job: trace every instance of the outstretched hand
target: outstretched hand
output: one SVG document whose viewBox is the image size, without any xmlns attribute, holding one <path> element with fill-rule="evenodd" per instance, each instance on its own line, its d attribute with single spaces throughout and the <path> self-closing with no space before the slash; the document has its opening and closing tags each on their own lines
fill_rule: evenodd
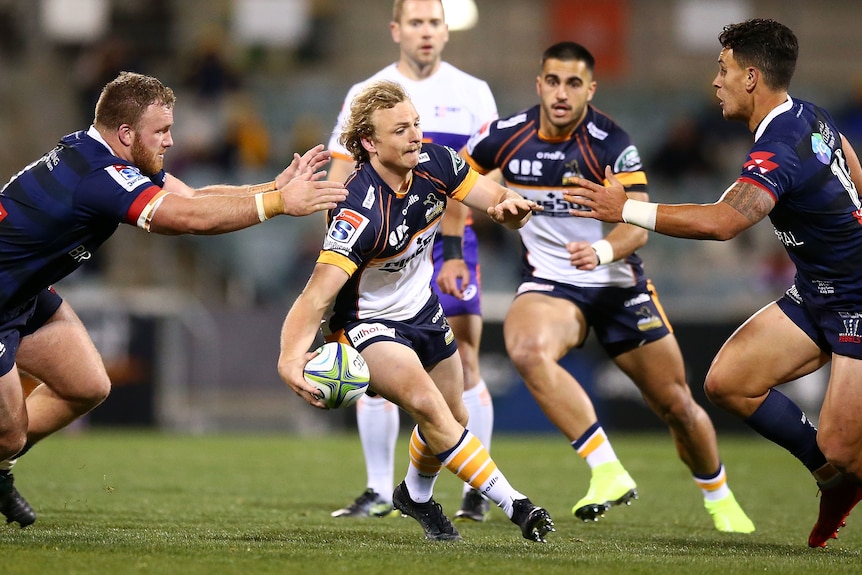
<svg viewBox="0 0 862 575">
<path fill-rule="evenodd" d="M 320 169 L 330 162 L 331 158 L 331 152 L 324 149 L 324 144 L 319 144 L 306 151 L 301 157 L 298 153 L 294 153 L 292 162 L 276 177 L 275 181 L 277 190 L 286 185 L 295 178 L 299 178 L 311 181 L 314 180 L 320 180 L 326 176 L 326 171 Z"/>
<path fill-rule="evenodd" d="M 570 214 L 577 217 L 587 217 L 610 223 L 616 223 L 623 222 L 622 213 L 623 207 L 628 197 L 622 184 L 614 175 L 609 165 L 605 169 L 605 176 L 610 185 L 606 187 L 582 178 L 578 178 L 576 187 L 566 190 L 563 195 L 564 199 L 588 209 L 570 209 Z"/>
<path fill-rule="evenodd" d="M 523 227 L 528 220 L 532 212 L 543 209 L 536 202 L 520 197 L 516 198 L 508 198 L 487 209 L 487 213 L 494 221 L 503 225 L 511 229 L 517 229 Z"/>
</svg>

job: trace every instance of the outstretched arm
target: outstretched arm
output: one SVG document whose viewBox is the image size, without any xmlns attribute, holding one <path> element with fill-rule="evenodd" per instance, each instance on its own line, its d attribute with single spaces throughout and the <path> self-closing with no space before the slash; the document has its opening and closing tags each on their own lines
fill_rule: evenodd
<svg viewBox="0 0 862 575">
<path fill-rule="evenodd" d="M 467 206 L 485 211 L 494 221 L 511 229 L 517 229 L 523 227 L 529 219 L 532 211 L 542 209 L 535 201 L 526 199 L 489 178 L 477 173 L 478 178 L 471 189 L 463 199 L 463 203 Z"/>
<path fill-rule="evenodd" d="M 723 240 L 731 239 L 768 215 L 774 205 L 772 196 L 756 185 L 738 180 L 727 189 L 718 201 L 712 204 L 659 204 L 635 200 L 628 197 L 622 185 L 613 174 L 611 168 L 607 166 L 605 175 L 610 185 L 606 187 L 581 178 L 577 181 L 579 187 L 565 194 L 565 200 L 585 206 L 589 210 L 572 210 L 571 215 L 578 217 L 589 217 L 611 223 L 624 222 L 667 235 L 681 238 Z"/>
</svg>

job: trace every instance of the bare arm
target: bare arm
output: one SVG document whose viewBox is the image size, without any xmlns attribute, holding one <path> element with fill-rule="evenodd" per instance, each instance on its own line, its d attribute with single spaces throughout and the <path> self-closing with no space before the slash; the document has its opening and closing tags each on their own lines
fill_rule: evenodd
<svg viewBox="0 0 862 575">
<path fill-rule="evenodd" d="M 526 199 L 485 176 L 479 174 L 475 184 L 463 199 L 463 203 L 470 207 L 484 211 L 495 221 L 511 229 L 517 229 L 526 224 L 533 210 L 542 209 L 534 202 Z"/>
<path fill-rule="evenodd" d="M 324 408 L 323 404 L 317 397 L 317 389 L 306 382 L 303 376 L 303 370 L 307 361 L 314 355 L 308 351 L 319 328 L 321 319 L 349 277 L 345 271 L 334 265 L 323 263 L 317 263 L 305 288 L 296 300 L 285 318 L 281 333 L 280 353 L 278 361 L 278 372 L 285 383 L 307 402 L 316 407 Z"/>
<path fill-rule="evenodd" d="M 620 183 L 608 166 L 605 173 L 610 185 L 605 187 L 584 179 L 578 179 L 579 189 L 565 195 L 566 200 L 586 206 L 589 210 L 572 210 L 572 215 L 579 217 L 589 217 L 610 223 L 627 222 L 671 236 L 683 238 L 721 240 L 731 239 L 768 215 L 774 205 L 772 197 L 759 187 L 749 183 L 738 181 L 729 187 L 718 201 L 712 204 L 652 204 L 629 199 Z M 626 208 L 627 218 L 623 218 L 623 209 Z"/>
</svg>

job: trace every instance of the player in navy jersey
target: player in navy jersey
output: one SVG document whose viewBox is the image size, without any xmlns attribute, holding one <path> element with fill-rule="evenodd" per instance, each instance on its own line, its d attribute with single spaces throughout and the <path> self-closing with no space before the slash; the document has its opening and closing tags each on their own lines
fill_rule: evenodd
<svg viewBox="0 0 862 575">
<path fill-rule="evenodd" d="M 858 450 L 862 439 L 862 396 L 859 384 L 862 361 L 862 207 L 858 193 L 862 172 L 856 153 L 825 110 L 809 102 L 790 97 L 788 92 L 798 55 L 798 40 L 789 28 L 773 20 L 754 19 L 726 26 L 719 37 L 721 48 L 714 85 L 725 119 L 745 122 L 755 139 L 737 180 L 712 204 L 655 204 L 628 197 L 618 180 L 607 169 L 608 189 L 582 179 L 569 199 L 584 207 L 575 214 L 611 222 L 623 221 L 671 236 L 696 239 L 729 240 L 767 217 L 796 268 L 795 282 L 782 297 L 754 314 L 722 345 L 707 374 L 705 389 L 711 401 L 743 419 L 751 428 L 794 454 L 812 474 L 820 489 L 819 516 L 807 543 L 812 547 L 824 547 L 834 537 L 862 496 L 862 453 Z M 817 430 L 797 405 L 774 387 L 817 370 L 831 360 L 831 372 Z"/>
<path fill-rule="evenodd" d="M 623 223 L 605 231 L 601 222 L 572 217 L 573 202 L 566 195 L 581 177 L 601 183 L 603 167 L 608 164 L 630 194 L 646 200 L 646 180 L 637 149 L 626 132 L 611 119 L 590 104 L 596 88 L 593 55 L 579 43 L 561 42 L 550 47 L 543 53 L 537 87 L 540 104 L 518 114 L 497 121 L 471 139 L 462 153 L 471 165 L 482 172 L 500 168 L 508 187 L 544 207 L 520 231 L 523 247 L 521 285 L 504 321 L 504 337 L 508 354 L 538 404 L 591 468 L 589 492 L 572 506 L 573 515 L 585 521 L 596 520 L 614 505 L 629 503 L 637 496 L 636 484 L 617 457 L 584 388 L 557 362 L 573 348 L 582 347 L 591 329 L 606 352 L 639 389 L 648 405 L 668 426 L 680 456 L 703 493 L 704 504 L 719 531 L 750 533 L 754 528 L 727 485 L 726 472 L 719 455 L 714 428 L 706 412 L 695 402 L 685 379 L 684 362 L 672 330 L 635 250 L 646 244 L 647 231 Z"/>
<path fill-rule="evenodd" d="M 352 87 L 348 92 L 328 146 L 333 156 L 328 178 L 343 182 L 353 170 L 352 156 L 338 141 L 353 98 L 368 82 L 384 79 L 397 82 L 405 88 L 422 119 L 424 141 L 448 146 L 457 150 L 485 124 L 497 118 L 496 103 L 487 83 L 460 70 L 443 60 L 441 55 L 448 38 L 442 2 L 438 0 L 395 0 L 390 28 L 393 39 L 399 46 L 399 60 Z M 431 280 L 455 335 L 464 370 L 464 401 L 470 415 L 469 428 L 490 449 L 493 423 L 493 404 L 479 368 L 479 351 L 482 329 L 480 276 L 477 238 L 471 226 L 472 216 L 460 202 L 450 202 L 433 247 L 434 275 Z M 357 405 L 357 425 L 365 459 L 367 478 L 365 491 L 347 506 L 332 512 L 333 517 L 358 517 L 383 516 L 393 511 L 389 495 L 393 488 L 395 448 L 399 430 L 399 410 L 380 396 L 364 395 Z M 484 521 L 489 509 L 489 503 L 465 483 L 461 507 L 454 517 L 456 521 L 464 519 Z"/>
<path fill-rule="evenodd" d="M 42 439 L 98 406 L 110 392 L 110 381 L 98 353 L 79 318 L 52 286 L 90 259 L 97 248 L 123 223 L 159 234 L 218 234 L 249 227 L 282 213 L 299 216 L 330 208 L 347 196 L 341 184 L 322 181 L 326 173 L 318 170 L 330 160 L 321 144 L 298 157 L 273 182 L 252 186 L 211 186 L 195 190 L 163 170 L 163 156 L 172 143 L 174 92 L 153 77 L 124 72 L 105 86 L 96 105 L 94 124 L 87 130 L 64 136 L 57 146 L 14 176 L 0 191 L 0 513 L 25 528 L 36 520 L 36 514 L 17 490 L 10 470 L 18 457 Z M 24 400 L 19 368 L 41 382 Z"/>
<path fill-rule="evenodd" d="M 361 352 L 370 369 L 370 388 L 410 414 L 416 423 L 410 441 L 410 461 L 405 479 L 393 490 L 392 499 L 395 509 L 418 520 L 429 540 L 461 540 L 460 535 L 433 498 L 433 486 L 443 465 L 496 504 L 520 527 L 524 538 L 541 542 L 554 527 L 549 514 L 511 486 L 479 439 L 464 427 L 469 417 L 462 398 L 463 373 L 453 333 L 430 282 L 433 270 L 430 252 L 448 197 L 487 212 L 495 221 L 513 228 L 520 227 L 538 206 L 472 170 L 452 148 L 423 143 L 418 113 L 401 85 L 385 79 L 366 86 L 354 99 L 340 140 L 358 165 L 346 184 L 351 196 L 328 214 L 329 223 L 322 250 L 307 285 L 288 313 L 282 331 L 279 373 L 286 383 L 309 404 L 323 408 L 316 388 L 304 381 L 303 366 L 314 354 L 307 352 L 327 311 L 330 337 L 350 344 Z"/>
</svg>

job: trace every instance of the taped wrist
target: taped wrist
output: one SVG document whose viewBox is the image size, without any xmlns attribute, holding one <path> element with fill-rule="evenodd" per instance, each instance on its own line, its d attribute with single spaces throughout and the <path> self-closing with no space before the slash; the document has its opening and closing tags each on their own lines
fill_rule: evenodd
<svg viewBox="0 0 862 575">
<path fill-rule="evenodd" d="M 284 213 L 284 202 L 280 191 L 269 191 L 256 193 L 254 197 L 259 219 L 262 222 L 270 218 Z"/>
</svg>

